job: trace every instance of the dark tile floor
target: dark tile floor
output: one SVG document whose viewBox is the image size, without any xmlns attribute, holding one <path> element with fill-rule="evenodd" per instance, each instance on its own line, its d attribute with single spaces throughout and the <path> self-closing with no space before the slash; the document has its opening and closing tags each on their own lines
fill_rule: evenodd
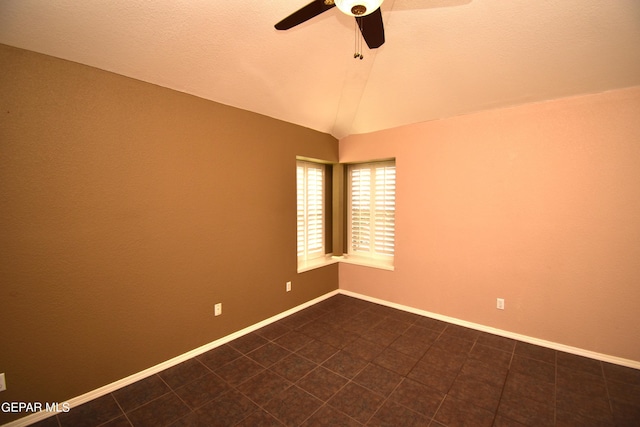
<svg viewBox="0 0 640 427">
<path fill-rule="evenodd" d="M 288 426 L 536 426 L 640 426 L 640 371 L 500 337 L 408 313 L 341 295 L 337 295 L 311 307 L 167 370 L 38 424 L 42 426 Z"/>
</svg>

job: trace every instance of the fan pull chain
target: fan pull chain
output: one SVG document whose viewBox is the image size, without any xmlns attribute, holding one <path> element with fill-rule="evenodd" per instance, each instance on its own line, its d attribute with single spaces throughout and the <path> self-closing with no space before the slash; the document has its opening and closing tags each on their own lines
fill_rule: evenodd
<svg viewBox="0 0 640 427">
<path fill-rule="evenodd" d="M 355 19 L 354 32 L 354 37 L 355 35 L 354 42 L 355 48 L 354 59 L 358 59 L 362 60 L 364 57 L 362 53 L 362 40 L 361 27 L 362 23 Z"/>
</svg>

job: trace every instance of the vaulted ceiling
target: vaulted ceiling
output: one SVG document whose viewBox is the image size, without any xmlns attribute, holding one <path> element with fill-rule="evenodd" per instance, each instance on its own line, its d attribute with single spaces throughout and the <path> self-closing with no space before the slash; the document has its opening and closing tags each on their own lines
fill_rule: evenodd
<svg viewBox="0 0 640 427">
<path fill-rule="evenodd" d="M 381 7 L 387 43 L 375 50 L 363 49 L 364 60 L 353 58 L 356 30 L 353 19 L 334 8 L 288 31 L 277 31 L 273 25 L 312 0 L 267 1 L 263 0 L 0 0 L 0 43 L 23 48 L 66 59 L 329 133 L 337 138 L 483 110 L 640 85 L 640 0 L 385 0 Z"/>
</svg>

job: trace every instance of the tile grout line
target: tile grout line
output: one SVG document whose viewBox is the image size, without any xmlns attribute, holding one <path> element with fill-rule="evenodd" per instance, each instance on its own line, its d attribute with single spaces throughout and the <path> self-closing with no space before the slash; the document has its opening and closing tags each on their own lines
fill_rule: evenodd
<svg viewBox="0 0 640 427">
<path fill-rule="evenodd" d="M 129 425 L 133 426 L 133 423 L 129 418 L 127 414 L 122 407 L 120 403 L 113 394 L 114 393 L 111 393 L 109 394 L 116 403 L 116 404 L 119 408 L 127 421 L 129 424 Z M 115 419 L 118 417 L 114 418 Z"/>
<path fill-rule="evenodd" d="M 557 423 L 557 417 L 558 395 L 558 362 L 557 364 L 558 358 L 558 353 L 559 352 L 555 351 L 554 356 L 554 396 L 553 403 L 554 401 L 553 410 L 553 417 L 554 425 L 558 424 Z"/>
<path fill-rule="evenodd" d="M 507 382 L 509 379 L 509 375 L 511 371 L 511 366 L 515 353 L 515 342 L 512 350 L 507 368 L 507 373 L 505 377 L 504 383 L 503 383 L 499 399 L 498 400 L 498 406 L 497 406 L 495 411 L 492 425 L 495 424 L 497 418 L 499 414 L 500 405 L 502 401 L 503 395 L 504 397 L 504 392 L 506 388 Z M 555 425 L 555 420 L 554 423 Z"/>
<path fill-rule="evenodd" d="M 600 368 L 602 376 L 604 383 L 606 393 L 610 411 L 612 419 L 615 421 L 613 406 L 613 404 L 609 390 L 609 383 L 605 374 L 604 367 L 604 363 L 601 361 L 599 361 Z"/>
</svg>

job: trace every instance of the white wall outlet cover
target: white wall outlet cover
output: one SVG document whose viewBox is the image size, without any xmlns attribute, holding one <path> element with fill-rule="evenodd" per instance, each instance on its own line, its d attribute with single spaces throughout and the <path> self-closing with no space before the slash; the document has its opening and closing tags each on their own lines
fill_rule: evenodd
<svg viewBox="0 0 640 427">
<path fill-rule="evenodd" d="M 6 390 L 6 386 L 5 375 L 4 373 L 0 373 L 0 391 L 4 391 Z"/>
</svg>

